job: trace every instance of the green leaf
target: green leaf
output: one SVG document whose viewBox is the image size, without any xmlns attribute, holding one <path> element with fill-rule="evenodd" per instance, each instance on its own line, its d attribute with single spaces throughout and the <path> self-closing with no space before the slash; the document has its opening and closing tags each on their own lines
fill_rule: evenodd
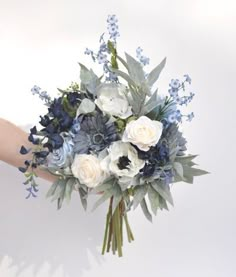
<svg viewBox="0 0 236 277">
<path fill-rule="evenodd" d="M 117 53 L 116 52 L 116 48 L 115 48 L 113 43 L 109 40 L 108 41 L 107 45 L 108 47 L 108 48 L 110 51 L 112 55 L 116 55 Z"/>
<path fill-rule="evenodd" d="M 117 54 L 117 58 L 127 70 L 128 72 L 128 65 L 125 60 L 118 55 Z"/>
<path fill-rule="evenodd" d="M 179 176 L 183 179 L 184 179 L 184 175 L 183 177 L 184 170 L 182 164 L 179 162 L 174 162 L 173 166 L 175 170 L 178 175 Z"/>
<path fill-rule="evenodd" d="M 167 201 L 173 206 L 174 205 L 172 196 L 168 185 L 164 184 L 163 184 L 160 182 L 153 182 L 152 185 L 153 188 Z"/>
<path fill-rule="evenodd" d="M 141 113 L 143 115 L 145 115 L 149 113 L 158 106 L 157 99 L 157 90 L 151 95 L 150 99 L 147 102 L 143 107 Z"/>
<path fill-rule="evenodd" d="M 57 207 L 59 210 L 62 206 L 63 200 L 64 202 L 65 196 L 66 186 L 67 180 L 65 180 L 64 183 L 61 183 L 61 190 L 58 200 L 57 198 L 58 203 Z"/>
<path fill-rule="evenodd" d="M 46 198 L 48 198 L 54 195 L 55 191 L 56 191 L 57 187 L 59 184 L 59 179 L 55 181 L 51 186 L 48 191 L 46 195 Z"/>
<path fill-rule="evenodd" d="M 97 193 L 106 191 L 107 190 L 112 189 L 113 186 L 116 181 L 114 178 L 112 178 L 108 180 L 102 184 L 97 186 L 98 187 L 93 188 L 93 192 Z"/>
<path fill-rule="evenodd" d="M 127 63 L 128 67 L 128 71 L 131 78 L 137 85 L 141 85 L 142 83 L 146 82 L 145 77 L 145 75 L 142 66 L 139 62 L 129 55 L 130 54 L 125 53 Z"/>
<path fill-rule="evenodd" d="M 159 206 L 162 211 L 164 209 L 168 211 L 168 209 L 169 211 L 168 206 L 165 199 L 163 197 L 159 196 Z"/>
<path fill-rule="evenodd" d="M 184 165 L 189 164 L 189 162 L 196 158 L 198 155 L 188 155 L 184 156 L 177 156 L 175 160 L 177 162 L 179 162 Z"/>
<path fill-rule="evenodd" d="M 145 196 L 147 192 L 147 186 L 145 185 L 141 186 L 136 186 L 133 191 L 134 192 L 133 199 L 133 209 L 137 208 L 137 207 L 141 202 Z"/>
<path fill-rule="evenodd" d="M 152 186 L 149 186 L 148 189 L 148 195 L 151 206 L 151 208 L 153 212 L 156 216 L 157 213 L 157 210 L 159 206 L 159 194 L 155 189 L 154 190 Z"/>
<path fill-rule="evenodd" d="M 90 93 L 95 94 L 96 88 L 99 85 L 100 81 L 96 74 L 90 69 L 89 71 L 88 68 L 83 65 L 84 64 L 79 63 L 80 67 L 81 67 L 80 74 L 80 79 L 82 84 L 87 88 Z"/>
<path fill-rule="evenodd" d="M 114 189 L 109 189 L 111 190 L 108 190 L 105 192 L 103 194 L 95 203 L 92 209 L 93 212 L 94 210 L 108 199 L 113 196 L 114 191 L 112 190 Z"/>
<path fill-rule="evenodd" d="M 84 189 L 80 187 L 78 191 L 80 196 L 81 202 L 84 209 L 85 211 L 87 208 L 87 193 L 88 192 L 84 191 Z"/>
<path fill-rule="evenodd" d="M 64 179 L 59 179 L 58 186 L 57 186 L 55 191 L 53 195 L 51 200 L 52 202 L 58 199 L 64 192 L 66 184 L 67 181 Z"/>
<path fill-rule="evenodd" d="M 113 69 L 118 69 L 118 64 L 116 58 L 116 56 L 112 56 L 111 59 L 112 70 Z"/>
<path fill-rule="evenodd" d="M 143 212 L 146 218 L 151 222 L 152 222 L 152 216 L 148 209 L 147 204 L 145 200 L 145 198 L 143 198 L 140 204 Z"/>
<path fill-rule="evenodd" d="M 81 114 L 86 114 L 91 113 L 95 110 L 95 106 L 96 107 L 94 102 L 89 99 L 85 98 L 86 99 L 83 99 L 77 111 L 77 116 L 79 116 Z"/>
<path fill-rule="evenodd" d="M 111 68 L 111 69 L 116 75 L 122 77 L 126 82 L 127 80 L 127 83 L 131 86 L 135 87 L 136 85 L 134 81 L 135 80 L 132 80 L 130 76 L 126 73 L 120 70 Z"/>
<path fill-rule="evenodd" d="M 66 184 L 65 193 L 65 198 L 68 204 L 70 202 L 72 193 L 74 188 L 75 182 L 76 182 L 74 178 L 69 178 Z"/>
<path fill-rule="evenodd" d="M 147 79 L 148 83 L 148 84 L 151 88 L 153 85 L 158 79 L 166 63 L 166 58 L 164 58 L 163 61 L 150 72 Z"/>
<path fill-rule="evenodd" d="M 197 176 L 201 176 L 207 174 L 208 174 L 210 173 L 204 170 L 198 169 L 199 168 L 188 167 L 190 168 L 185 171 L 187 172 L 184 172 L 184 177 L 187 173 L 188 175 Z"/>
<path fill-rule="evenodd" d="M 117 183 L 113 190 L 113 197 L 112 208 L 112 212 L 113 214 L 115 210 L 118 205 L 122 199 L 122 192 L 118 184 Z"/>
</svg>

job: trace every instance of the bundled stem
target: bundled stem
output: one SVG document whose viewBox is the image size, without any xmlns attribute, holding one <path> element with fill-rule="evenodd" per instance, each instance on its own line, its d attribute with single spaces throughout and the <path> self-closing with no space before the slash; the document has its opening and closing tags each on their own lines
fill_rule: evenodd
<svg viewBox="0 0 236 277">
<path fill-rule="evenodd" d="M 125 203 L 123 199 L 120 202 L 117 206 L 113 212 L 113 197 L 111 197 L 107 215 L 106 218 L 106 223 L 103 243 L 102 252 L 103 256 L 105 252 L 109 252 L 111 248 L 114 255 L 117 251 L 119 257 L 123 256 L 122 250 L 123 242 L 123 222 L 125 223 L 126 227 L 127 235 L 129 243 L 130 242 L 134 240 L 134 237 L 131 230 L 128 220 L 127 214 L 125 210 Z"/>
</svg>

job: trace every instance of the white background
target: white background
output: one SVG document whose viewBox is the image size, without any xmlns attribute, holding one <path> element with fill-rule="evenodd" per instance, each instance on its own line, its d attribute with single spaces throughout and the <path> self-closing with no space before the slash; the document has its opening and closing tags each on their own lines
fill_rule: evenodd
<svg viewBox="0 0 236 277">
<path fill-rule="evenodd" d="M 189 143 L 189 152 L 201 154 L 197 161 L 202 167 L 212 173 L 196 179 L 194 185 L 177 183 L 172 190 L 176 205 L 167 212 L 159 213 L 152 224 L 146 221 L 139 209 L 129 215 L 136 240 L 131 244 L 126 243 L 124 247 L 124 258 L 120 259 L 111 255 L 101 256 L 100 251 L 103 233 L 106 204 L 94 213 L 84 213 L 79 202 L 79 198 L 75 194 L 71 204 L 59 212 L 44 196 L 49 184 L 42 180 L 39 199 L 26 201 L 22 175 L 9 166 L 0 163 L 0 260 L 0 276 L 9 277 L 60 277 L 123 276 L 196 277 L 236 277 L 236 238 L 235 129 L 236 3 L 232 0 L 193 0 L 119 1 L 43 0 L 39 1 L 25 0 L 0 0 L 0 115 L 22 126 L 37 122 L 39 114 L 44 112 L 41 102 L 30 94 L 30 89 L 35 83 L 55 95 L 57 87 L 65 88 L 72 80 L 78 80 L 79 72 L 78 61 L 93 66 L 89 58 L 83 54 L 85 47 L 97 48 L 99 36 L 106 30 L 106 15 L 114 13 L 118 15 L 120 28 L 119 51 L 134 54 L 137 46 L 143 47 L 146 53 L 151 59 L 151 66 L 155 66 L 166 55 L 168 62 L 159 82 L 160 91 L 166 93 L 170 79 L 189 73 L 193 80 L 192 90 L 197 94 L 191 108 L 197 116 L 191 124 L 186 123 L 184 127 Z"/>
</svg>

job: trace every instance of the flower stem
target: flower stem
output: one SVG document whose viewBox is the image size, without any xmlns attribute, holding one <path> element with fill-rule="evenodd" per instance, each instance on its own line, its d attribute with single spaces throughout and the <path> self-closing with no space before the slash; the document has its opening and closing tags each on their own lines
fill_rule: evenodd
<svg viewBox="0 0 236 277">
<path fill-rule="evenodd" d="M 126 228 L 128 240 L 130 242 L 135 239 L 134 238 L 128 221 L 127 213 L 125 211 L 125 203 L 123 199 L 120 202 L 115 209 L 113 213 L 112 209 L 113 201 L 113 197 L 111 197 L 107 215 L 106 217 L 106 221 L 104 237 L 103 243 L 102 252 L 103 255 L 111 249 L 113 254 L 117 253 L 119 257 L 122 257 L 123 253 L 122 254 L 123 238 L 123 221 L 125 221 Z"/>
</svg>

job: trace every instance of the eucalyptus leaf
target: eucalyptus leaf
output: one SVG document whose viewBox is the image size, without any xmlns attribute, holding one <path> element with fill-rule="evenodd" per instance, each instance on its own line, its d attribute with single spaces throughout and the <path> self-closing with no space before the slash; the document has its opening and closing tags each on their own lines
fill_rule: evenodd
<svg viewBox="0 0 236 277">
<path fill-rule="evenodd" d="M 108 180 L 100 185 L 99 185 L 94 188 L 93 187 L 93 192 L 97 193 L 106 191 L 107 190 L 112 189 L 113 186 L 115 181 L 117 181 L 113 179 L 115 178 L 110 178 L 112 179 Z"/>
<path fill-rule="evenodd" d="M 187 164 L 198 156 L 199 155 L 187 155 L 185 156 L 177 156 L 175 160 L 176 162 L 180 162 L 182 164 Z"/>
<path fill-rule="evenodd" d="M 64 183 L 61 183 L 61 192 L 59 198 L 57 199 L 58 203 L 57 207 L 59 210 L 62 206 L 62 204 L 65 198 L 65 194 L 67 181 L 66 179 Z"/>
<path fill-rule="evenodd" d="M 168 206 L 165 199 L 163 197 L 159 196 L 159 206 L 162 211 L 164 209 L 168 211 L 168 209 L 169 211 Z"/>
<path fill-rule="evenodd" d="M 57 187 L 59 184 L 59 179 L 55 181 L 51 186 L 46 195 L 46 198 L 48 198 L 54 195 L 55 191 L 56 191 Z"/>
<path fill-rule="evenodd" d="M 85 98 L 86 99 L 83 99 L 77 111 L 77 116 L 79 116 L 81 114 L 86 114 L 94 112 L 95 108 L 95 103 L 89 99 Z"/>
<path fill-rule="evenodd" d="M 150 98 L 145 105 L 144 104 L 141 112 L 142 115 L 145 115 L 149 113 L 158 106 L 157 99 L 157 89 L 151 96 Z"/>
<path fill-rule="evenodd" d="M 158 79 L 166 63 L 166 58 L 164 58 L 162 62 L 153 69 L 149 74 L 147 79 L 148 83 L 148 84 L 151 88 L 153 85 Z"/>
<path fill-rule="evenodd" d="M 157 214 L 157 210 L 159 206 L 159 194 L 155 189 L 154 190 L 152 186 L 149 186 L 148 189 L 148 197 L 150 202 L 151 208 L 152 210 L 155 215 Z"/>
<path fill-rule="evenodd" d="M 145 185 L 143 186 L 137 186 L 134 188 L 133 203 L 133 209 L 136 209 L 137 207 L 141 202 L 145 196 L 147 192 L 147 186 Z"/>
<path fill-rule="evenodd" d="M 111 68 L 113 69 L 111 70 L 118 76 L 122 77 L 129 85 L 130 86 L 131 86 L 135 87 L 136 85 L 134 81 L 135 80 L 132 80 L 130 76 L 126 73 L 120 70 L 116 69 Z"/>
<path fill-rule="evenodd" d="M 145 198 L 143 198 L 140 204 L 140 205 L 145 216 L 151 223 L 152 221 L 152 216 L 148 209 L 147 204 Z"/>
<path fill-rule="evenodd" d="M 80 74 L 80 79 L 83 86 L 81 87 L 85 86 L 87 89 L 91 94 L 95 94 L 96 90 L 96 88 L 100 83 L 100 81 L 98 77 L 93 71 L 92 69 L 89 70 L 88 68 L 83 65 L 84 64 L 79 63 L 80 67 L 81 67 Z"/>
<path fill-rule="evenodd" d="M 188 171 L 187 169 L 188 174 L 191 174 L 193 176 L 199 176 L 207 174 L 209 174 L 209 172 L 207 172 L 207 171 L 192 167 L 189 167 Z M 186 174 L 184 171 L 184 175 Z"/>
<path fill-rule="evenodd" d="M 136 60 L 128 54 L 126 52 L 125 54 L 128 67 L 128 71 L 130 76 L 134 82 L 138 85 L 140 85 L 146 81 L 145 79 L 145 75 L 141 64 Z"/>
<path fill-rule="evenodd" d="M 125 60 L 118 55 L 117 54 L 117 58 L 128 71 L 128 65 Z"/>
<path fill-rule="evenodd" d="M 184 179 L 183 172 L 184 174 L 184 170 L 182 164 L 179 162 L 174 162 L 173 166 L 177 174 L 183 179 Z"/>
<path fill-rule="evenodd" d="M 109 189 L 111 190 L 108 190 L 105 192 L 103 194 L 95 203 L 92 209 L 93 212 L 94 210 L 108 199 L 113 196 L 114 191 L 112 190 L 114 189 Z"/>
<path fill-rule="evenodd" d="M 79 191 L 79 193 L 82 205 L 85 211 L 87 208 L 87 193 L 88 192 L 84 191 L 84 189 L 80 187 L 78 191 Z"/>
<path fill-rule="evenodd" d="M 74 188 L 75 182 L 76 182 L 74 178 L 69 178 L 66 184 L 65 193 L 65 198 L 67 203 L 69 203 L 70 202 L 72 193 Z"/>
<path fill-rule="evenodd" d="M 67 180 L 63 179 L 60 179 L 58 183 L 58 185 L 55 191 L 51 200 L 52 202 L 56 200 L 61 197 L 62 194 L 63 196 Z"/>
<path fill-rule="evenodd" d="M 169 186 L 167 185 L 157 181 L 158 182 L 153 182 L 152 185 L 153 188 L 167 201 L 173 206 L 174 205 L 172 196 L 170 190 Z"/>
</svg>

